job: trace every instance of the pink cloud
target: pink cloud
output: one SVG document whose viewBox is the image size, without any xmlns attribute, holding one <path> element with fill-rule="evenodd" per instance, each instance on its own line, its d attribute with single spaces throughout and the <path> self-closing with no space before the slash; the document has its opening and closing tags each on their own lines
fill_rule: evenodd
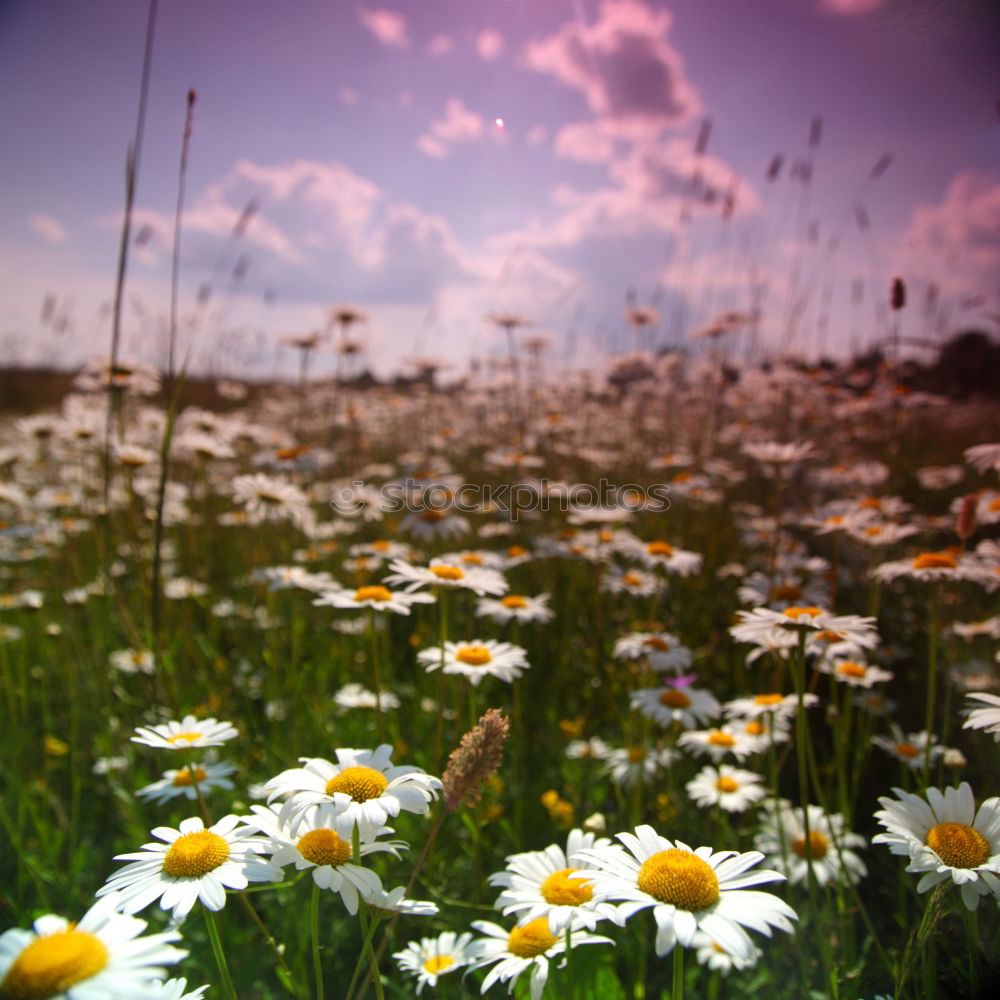
<svg viewBox="0 0 1000 1000">
<path fill-rule="evenodd" d="M 405 18 L 401 14 L 385 9 L 371 9 L 363 8 L 358 13 L 362 23 L 383 46 L 404 50 L 410 48 L 410 41 L 407 34 Z"/>
<path fill-rule="evenodd" d="M 433 121 L 428 132 L 418 138 L 418 147 L 427 155 L 441 159 L 447 157 L 450 151 L 450 144 L 474 141 L 484 134 L 484 118 L 466 107 L 458 97 L 451 97 L 446 101 L 444 118 Z"/>
<path fill-rule="evenodd" d="M 589 109 L 603 121 L 605 127 L 622 135 L 639 137 L 657 133 L 666 126 L 684 123 L 701 110 L 700 98 L 686 77 L 681 59 L 666 38 L 673 18 L 666 9 L 654 10 L 640 0 L 603 0 L 597 21 L 588 26 L 573 20 L 563 25 L 554 35 L 528 45 L 524 54 L 529 68 L 548 74 L 582 93 Z"/>
<path fill-rule="evenodd" d="M 33 214 L 28 219 L 28 225 L 31 230 L 48 242 L 55 244 L 66 243 L 69 239 L 69 232 L 60 222 L 51 216 L 43 214 Z"/>
<path fill-rule="evenodd" d="M 446 34 L 438 34 L 431 39 L 427 47 L 427 52 L 432 56 L 442 56 L 451 52 L 454 47 L 454 41 L 452 37 Z"/>
<path fill-rule="evenodd" d="M 581 122 L 568 125 L 560 129 L 555 138 L 553 149 L 556 156 L 580 162 L 596 164 L 609 162 L 614 158 L 615 146 L 612 136 L 597 123 Z"/>
<path fill-rule="evenodd" d="M 886 0 L 819 0 L 821 8 L 837 14 L 852 16 L 864 15 L 872 12 L 882 6 Z"/>
<path fill-rule="evenodd" d="M 953 177 L 940 204 L 918 206 L 911 215 L 909 225 L 898 245 L 896 259 L 901 273 L 920 276 L 950 294 L 995 293 L 996 277 L 1000 272 L 1000 174 L 988 174 L 967 168 Z"/>
<path fill-rule="evenodd" d="M 502 53 L 504 46 L 504 38 L 499 32 L 493 29 L 485 29 L 476 36 L 475 43 L 476 50 L 480 58 L 488 62 L 496 60 Z"/>
</svg>

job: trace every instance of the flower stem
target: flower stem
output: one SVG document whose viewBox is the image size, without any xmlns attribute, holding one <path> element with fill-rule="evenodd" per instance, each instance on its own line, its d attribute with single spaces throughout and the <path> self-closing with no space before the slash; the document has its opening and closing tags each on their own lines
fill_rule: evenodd
<svg viewBox="0 0 1000 1000">
<path fill-rule="evenodd" d="M 683 964 L 684 960 L 684 948 L 678 943 L 674 945 L 673 954 L 673 977 L 671 995 L 671 1000 L 683 1000 L 684 984 Z"/>
<path fill-rule="evenodd" d="M 216 912 L 203 908 L 209 937 L 222 982 L 223 993 L 227 1000 L 238 1000 L 226 959 L 222 944 L 218 926 L 219 917 Z"/>
<path fill-rule="evenodd" d="M 322 966 L 320 950 L 319 925 L 319 908 L 320 890 L 318 885 L 313 881 L 310 911 L 310 924 L 312 947 L 312 955 L 315 984 L 315 1000 L 324 1000 L 324 987 Z"/>
</svg>

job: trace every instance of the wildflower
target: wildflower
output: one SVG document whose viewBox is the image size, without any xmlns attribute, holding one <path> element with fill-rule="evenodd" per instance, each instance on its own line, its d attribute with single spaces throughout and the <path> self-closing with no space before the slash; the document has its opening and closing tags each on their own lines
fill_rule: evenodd
<svg viewBox="0 0 1000 1000">
<path fill-rule="evenodd" d="M 723 705 L 723 714 L 734 719 L 757 719 L 767 715 L 783 722 L 794 716 L 798 708 L 798 697 L 794 693 L 786 695 L 776 692 L 765 692 L 751 696 L 733 699 Z M 803 702 L 806 707 L 811 707 L 817 704 L 819 700 L 817 696 L 809 692 L 805 692 Z"/>
<path fill-rule="evenodd" d="M 776 466 L 790 465 L 811 456 L 813 452 L 813 446 L 811 442 L 795 443 L 763 442 L 745 442 L 742 446 L 742 452 L 750 457 L 763 464 Z"/>
<path fill-rule="evenodd" d="M 185 977 L 179 979 L 173 979 L 157 984 L 158 991 L 153 994 L 154 1000 L 202 1000 L 206 991 L 209 987 L 205 985 L 187 993 L 187 981 Z"/>
<path fill-rule="evenodd" d="M 731 723 L 727 723 L 719 728 L 701 731 L 688 731 L 681 734 L 677 742 L 679 747 L 689 747 L 698 756 L 708 756 L 717 763 L 730 752 L 739 762 L 767 748 L 767 741 L 763 734 L 749 733 Z"/>
<path fill-rule="evenodd" d="M 668 748 L 647 749 L 642 747 L 609 749 L 604 757 L 605 763 L 603 773 L 610 775 L 615 782 L 632 787 L 642 776 L 643 780 L 651 780 L 673 763 L 679 757 L 674 751 Z"/>
<path fill-rule="evenodd" d="M 499 599 L 489 598 L 482 598 L 477 602 L 476 613 L 477 617 L 486 617 L 499 624 L 505 624 L 512 619 L 522 623 L 533 622 L 546 622 L 552 619 L 554 613 L 548 606 L 549 593 L 543 593 L 533 597 L 515 594 L 508 594 Z"/>
<path fill-rule="evenodd" d="M 286 480 L 260 473 L 236 476 L 232 482 L 232 493 L 234 501 L 243 507 L 252 524 L 289 520 L 304 531 L 313 525 L 314 519 L 307 497 L 298 487 Z"/>
<path fill-rule="evenodd" d="M 378 695 L 366 689 L 359 683 L 349 683 L 338 690 L 334 696 L 334 703 L 343 708 L 358 708 L 373 709 L 377 707 L 384 711 L 400 708 L 400 698 L 391 692 L 382 692 Z"/>
<path fill-rule="evenodd" d="M 645 656 L 651 668 L 657 672 L 668 671 L 680 672 L 690 667 L 692 660 L 690 649 L 682 644 L 675 636 L 666 632 L 635 632 L 622 637 L 616 641 L 613 652 L 617 659 L 638 659 Z"/>
<path fill-rule="evenodd" d="M 479 639 L 461 643 L 446 642 L 442 651 L 441 647 L 433 647 L 419 652 L 416 659 L 429 672 L 442 667 L 445 674 L 457 674 L 466 676 L 472 685 L 477 686 L 485 676 L 494 676 L 506 682 L 510 682 L 519 677 L 528 666 L 524 649 L 510 643 Z"/>
<path fill-rule="evenodd" d="M 751 890 L 751 886 L 785 879 L 779 872 L 767 870 L 748 871 L 764 857 L 758 852 L 713 851 L 710 847 L 691 848 L 658 835 L 651 826 L 638 826 L 634 833 L 621 833 L 616 836 L 626 848 L 617 845 L 580 851 L 576 857 L 594 864 L 598 870 L 587 876 L 593 882 L 596 899 L 625 901 L 621 915 L 628 917 L 651 906 L 657 926 L 655 949 L 658 956 L 671 952 L 677 943 L 691 948 L 697 931 L 702 930 L 733 956 L 747 961 L 754 956 L 754 945 L 743 927 L 749 927 L 770 936 L 772 927 L 791 932 L 796 913 L 774 894 Z"/>
<path fill-rule="evenodd" d="M 280 807 L 252 805 L 252 815 L 244 818 L 248 824 L 269 839 L 263 852 L 270 855 L 271 863 L 279 869 L 293 863 L 297 871 L 310 870 L 315 884 L 321 889 L 330 890 L 340 895 L 346 909 L 353 916 L 358 912 L 359 898 L 365 898 L 381 889 L 381 882 L 374 872 L 361 866 L 359 858 L 354 858 L 351 840 L 343 838 L 325 823 L 316 807 L 306 810 L 294 830 L 280 815 Z M 407 846 L 402 841 L 373 840 L 360 845 L 361 857 L 377 852 L 387 852 L 398 858 L 400 850 Z M 382 827 L 374 833 L 376 837 L 394 832 L 389 827 Z"/>
<path fill-rule="evenodd" d="M 748 959 L 742 959 L 731 954 L 727 951 L 707 934 L 700 931 L 694 937 L 692 946 L 696 951 L 696 957 L 699 964 L 706 966 L 711 970 L 721 972 L 724 976 L 734 969 L 738 971 L 753 967 L 763 954 L 754 944 L 752 957 Z"/>
<path fill-rule="evenodd" d="M 353 590 L 325 589 L 318 599 L 313 601 L 314 606 L 326 606 L 344 609 L 354 609 L 367 608 L 382 612 L 392 612 L 403 615 L 409 615 L 411 606 L 419 603 L 424 604 L 435 603 L 436 599 L 432 594 L 393 591 L 382 585 L 366 585 Z"/>
<path fill-rule="evenodd" d="M 674 573 L 686 577 L 698 572 L 701 568 L 703 558 L 700 554 L 679 548 L 661 539 L 646 542 L 636 539 L 626 550 L 627 554 L 641 560 L 649 568 L 657 567 L 669 573 Z"/>
<path fill-rule="evenodd" d="M 975 579 L 977 566 L 974 559 L 964 554 L 944 550 L 923 552 L 913 557 L 883 563 L 875 567 L 873 574 L 878 581 L 887 582 L 903 577 L 908 577 L 925 582 L 948 580 L 966 580 Z"/>
<path fill-rule="evenodd" d="M 193 817 L 182 821 L 178 829 L 156 827 L 151 833 L 164 843 L 146 843 L 140 851 L 116 856 L 115 860 L 131 862 L 113 874 L 97 892 L 98 897 L 118 892 L 118 909 L 127 914 L 137 913 L 158 899 L 163 910 L 172 910 L 175 923 L 183 920 L 199 899 L 207 909 L 218 911 L 225 906 L 226 889 L 244 890 L 250 882 L 278 881 L 281 872 L 259 855 L 265 844 L 249 827 L 241 826 L 239 817 L 230 814 L 206 830 L 201 818 Z"/>
<path fill-rule="evenodd" d="M 117 897 L 111 895 L 96 902 L 77 923 L 49 913 L 35 920 L 32 931 L 13 928 L 0 935 L 0 997 L 12 1000 L 108 1000 L 126 996 L 133 1000 L 158 1000 L 162 995 L 157 981 L 167 974 L 164 966 L 174 964 L 188 954 L 171 945 L 181 938 L 178 932 L 170 931 L 139 937 L 147 926 L 146 921 L 116 912 Z"/>
<path fill-rule="evenodd" d="M 767 862 L 786 875 L 793 885 L 805 881 L 810 867 L 818 884 L 822 886 L 830 882 L 854 884 L 867 873 L 866 866 L 854 849 L 866 847 L 865 838 L 844 829 L 844 817 L 839 814 L 827 814 L 818 806 L 808 805 L 809 837 L 806 841 L 803 809 L 794 807 L 784 800 L 765 804 L 760 828 L 754 840 L 754 846 L 765 854 Z"/>
<path fill-rule="evenodd" d="M 394 917 L 398 915 L 419 916 L 433 916 L 439 911 L 436 904 L 430 901 L 410 900 L 405 897 L 405 888 L 401 886 L 388 891 L 382 888 L 365 895 L 363 901 L 367 907 L 381 918 Z"/>
<path fill-rule="evenodd" d="M 401 559 L 395 559 L 389 565 L 393 573 L 383 581 L 388 584 L 403 583 L 406 590 L 411 592 L 423 586 L 432 586 L 450 589 L 470 589 L 479 596 L 492 595 L 496 596 L 503 595 L 508 589 L 507 581 L 498 571 L 481 567 L 462 567 L 436 559 L 427 567 L 417 567 Z"/>
<path fill-rule="evenodd" d="M 756 773 L 723 764 L 718 767 L 706 766 L 685 786 L 688 794 L 696 804 L 703 808 L 717 805 L 727 812 L 739 813 L 765 798 L 767 791 L 763 784 L 763 779 Z"/>
<path fill-rule="evenodd" d="M 155 659 L 152 653 L 148 651 L 132 649 L 126 649 L 112 652 L 109 658 L 112 667 L 121 672 L 129 674 L 141 673 L 151 675 L 155 672 Z"/>
<path fill-rule="evenodd" d="M 816 664 L 816 670 L 832 675 L 838 682 L 846 684 L 851 687 L 864 688 L 869 688 L 878 683 L 888 682 L 894 678 L 895 674 L 875 666 L 868 665 L 857 660 L 838 658 L 831 661 L 823 660 Z"/>
<path fill-rule="evenodd" d="M 966 781 L 957 788 L 927 789 L 926 798 L 894 788 L 896 799 L 880 797 L 879 802 L 883 808 L 874 815 L 887 832 L 876 835 L 872 842 L 886 844 L 894 855 L 909 855 L 908 872 L 922 874 L 916 889 L 920 893 L 949 880 L 959 886 L 963 903 L 968 910 L 975 910 L 981 898 L 991 894 L 1000 901 L 1000 798 L 994 796 L 984 801 L 977 812 L 971 787 Z"/>
<path fill-rule="evenodd" d="M 462 805 L 472 807 L 478 802 L 483 786 L 498 770 L 509 734 L 510 725 L 508 719 L 500 710 L 491 708 L 478 721 L 476 725 L 462 737 L 460 744 L 450 755 L 442 780 L 445 808 L 451 811 Z"/>
<path fill-rule="evenodd" d="M 138 790 L 136 794 L 141 798 L 158 804 L 162 804 L 174 798 L 182 796 L 190 800 L 195 800 L 199 791 L 203 794 L 212 789 L 219 788 L 231 790 L 234 786 L 229 777 L 237 770 L 234 765 L 227 763 L 203 763 L 165 771 L 161 779 Z"/>
<path fill-rule="evenodd" d="M 982 729 L 994 736 L 1000 742 L 1000 697 L 984 692 L 971 692 L 966 695 L 969 700 L 981 702 L 988 707 L 969 709 L 967 718 L 962 728 Z"/>
<path fill-rule="evenodd" d="M 942 748 L 933 745 L 936 741 L 936 737 L 924 731 L 904 734 L 898 725 L 894 723 L 891 726 L 891 737 L 875 736 L 871 738 L 872 744 L 889 753 L 912 770 L 919 770 L 925 765 L 928 740 L 932 743 L 930 754 L 933 761 L 940 753 Z"/>
<path fill-rule="evenodd" d="M 677 721 L 684 728 L 689 729 L 706 724 L 710 718 L 719 717 L 720 705 L 710 692 L 678 683 L 657 688 L 640 690 L 632 694 L 630 707 L 663 726 L 668 726 Z"/>
<path fill-rule="evenodd" d="M 337 749 L 337 764 L 321 758 L 299 758 L 305 766 L 284 771 L 266 783 L 270 802 L 280 796 L 291 795 L 282 808 L 282 820 L 291 820 L 291 828 L 294 833 L 304 813 L 313 805 L 323 806 L 323 816 L 344 839 L 350 839 L 356 825 L 363 843 L 372 840 L 390 816 L 397 816 L 401 810 L 421 814 L 428 812 L 430 801 L 442 787 L 441 781 L 412 766 L 393 766 L 391 762 L 392 747 L 385 743 L 374 750 Z"/>
<path fill-rule="evenodd" d="M 558 843 L 541 850 L 512 855 L 506 858 L 506 870 L 489 876 L 489 884 L 504 887 L 495 904 L 505 915 L 516 914 L 519 924 L 524 925 L 540 917 L 547 917 L 551 933 L 558 936 L 568 927 L 574 930 L 583 927 L 593 931 L 600 920 L 609 919 L 619 924 L 617 907 L 609 903 L 599 903 L 592 898 L 592 886 L 580 874 L 593 867 L 589 864 L 574 865 L 568 860 L 580 849 L 609 846 L 611 841 L 577 829 L 569 831 L 565 851 Z"/>
<path fill-rule="evenodd" d="M 470 968 L 479 969 L 489 965 L 494 965 L 482 983 L 481 994 L 485 994 L 495 982 L 508 983 L 508 992 L 512 994 L 518 978 L 530 968 L 530 1000 L 539 1000 L 545 988 L 549 972 L 549 959 L 562 954 L 566 947 L 566 937 L 553 934 L 544 916 L 522 926 L 517 926 L 509 931 L 494 923 L 486 921 L 474 921 L 471 928 L 486 936 L 473 944 L 476 959 Z M 581 931 L 572 936 L 572 947 L 588 944 L 611 943 L 609 939 Z"/>
<path fill-rule="evenodd" d="M 402 971 L 414 974 L 417 980 L 416 995 L 420 995 L 425 986 L 436 987 L 439 977 L 456 971 L 470 963 L 475 955 L 471 947 L 473 935 L 468 931 L 459 935 L 447 930 L 433 938 L 424 938 L 417 942 L 411 942 L 401 951 L 393 955 Z"/>
<path fill-rule="evenodd" d="M 239 734 L 230 722 L 219 722 L 214 717 L 198 721 L 193 715 L 187 715 L 180 722 L 171 721 L 164 724 L 147 727 L 138 727 L 135 731 L 137 735 L 132 737 L 132 741 L 156 748 L 175 750 L 197 749 L 221 745 Z"/>
</svg>

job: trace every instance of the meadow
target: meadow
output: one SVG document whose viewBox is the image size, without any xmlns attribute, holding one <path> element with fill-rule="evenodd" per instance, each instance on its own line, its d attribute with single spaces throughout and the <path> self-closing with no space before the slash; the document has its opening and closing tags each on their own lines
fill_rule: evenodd
<svg viewBox="0 0 1000 1000">
<path fill-rule="evenodd" d="M 707 350 L 699 357 L 635 355 L 624 378 L 546 377 L 528 363 L 490 381 L 359 390 L 342 385 L 219 386 L 213 408 L 190 404 L 142 364 L 93 365 L 52 406 L 0 419 L 0 640 L 2 821 L 0 999 L 261 998 L 543 996 L 582 1000 L 702 997 L 953 998 L 991 996 L 1000 976 L 1000 700 L 997 696 L 1000 629 L 1000 413 L 986 403 L 907 390 L 888 363 L 862 371 L 784 361 L 738 366 Z"/>
</svg>

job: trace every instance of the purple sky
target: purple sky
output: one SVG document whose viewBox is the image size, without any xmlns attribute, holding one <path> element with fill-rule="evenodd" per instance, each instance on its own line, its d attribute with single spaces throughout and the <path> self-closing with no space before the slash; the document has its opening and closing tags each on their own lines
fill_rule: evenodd
<svg viewBox="0 0 1000 1000">
<path fill-rule="evenodd" d="M 654 345 L 684 345 L 722 310 L 757 311 L 760 337 L 771 346 L 840 353 L 884 335 L 877 318 L 893 275 L 905 275 L 911 292 L 903 333 L 930 339 L 969 325 L 995 331 L 1000 305 L 1000 18 L 992 0 L 397 0 L 354 3 L 337 0 L 164 0 L 160 6 L 128 284 L 124 341 L 128 353 L 162 361 L 178 158 L 187 90 L 197 90 L 181 262 L 182 343 L 198 365 L 232 373 L 288 368 L 294 360 L 280 336 L 325 329 L 330 305 L 352 302 L 370 316 L 360 333 L 372 363 L 383 372 L 431 355 L 458 366 L 502 354 L 502 337 L 483 318 L 497 310 L 522 314 L 550 343 L 553 362 L 583 363 L 634 345 L 622 315 L 627 301 L 656 304 L 662 318 L 650 337 Z M 5 0 L 0 7 L 0 78 L 4 181 L 0 194 L 0 347 L 4 358 L 75 360 L 107 350 L 127 145 L 134 129 L 147 7 L 144 0 Z M 257 207 L 241 237 L 233 229 L 250 201 Z M 700 156 L 695 144 L 707 118 L 713 126 Z M 893 163 L 875 180 L 871 168 L 888 152 Z M 776 180 L 765 175 L 777 154 L 784 158 Z M 328 348 L 316 371 L 333 366 Z M 939 298 L 926 308 L 930 281 Z"/>
</svg>

